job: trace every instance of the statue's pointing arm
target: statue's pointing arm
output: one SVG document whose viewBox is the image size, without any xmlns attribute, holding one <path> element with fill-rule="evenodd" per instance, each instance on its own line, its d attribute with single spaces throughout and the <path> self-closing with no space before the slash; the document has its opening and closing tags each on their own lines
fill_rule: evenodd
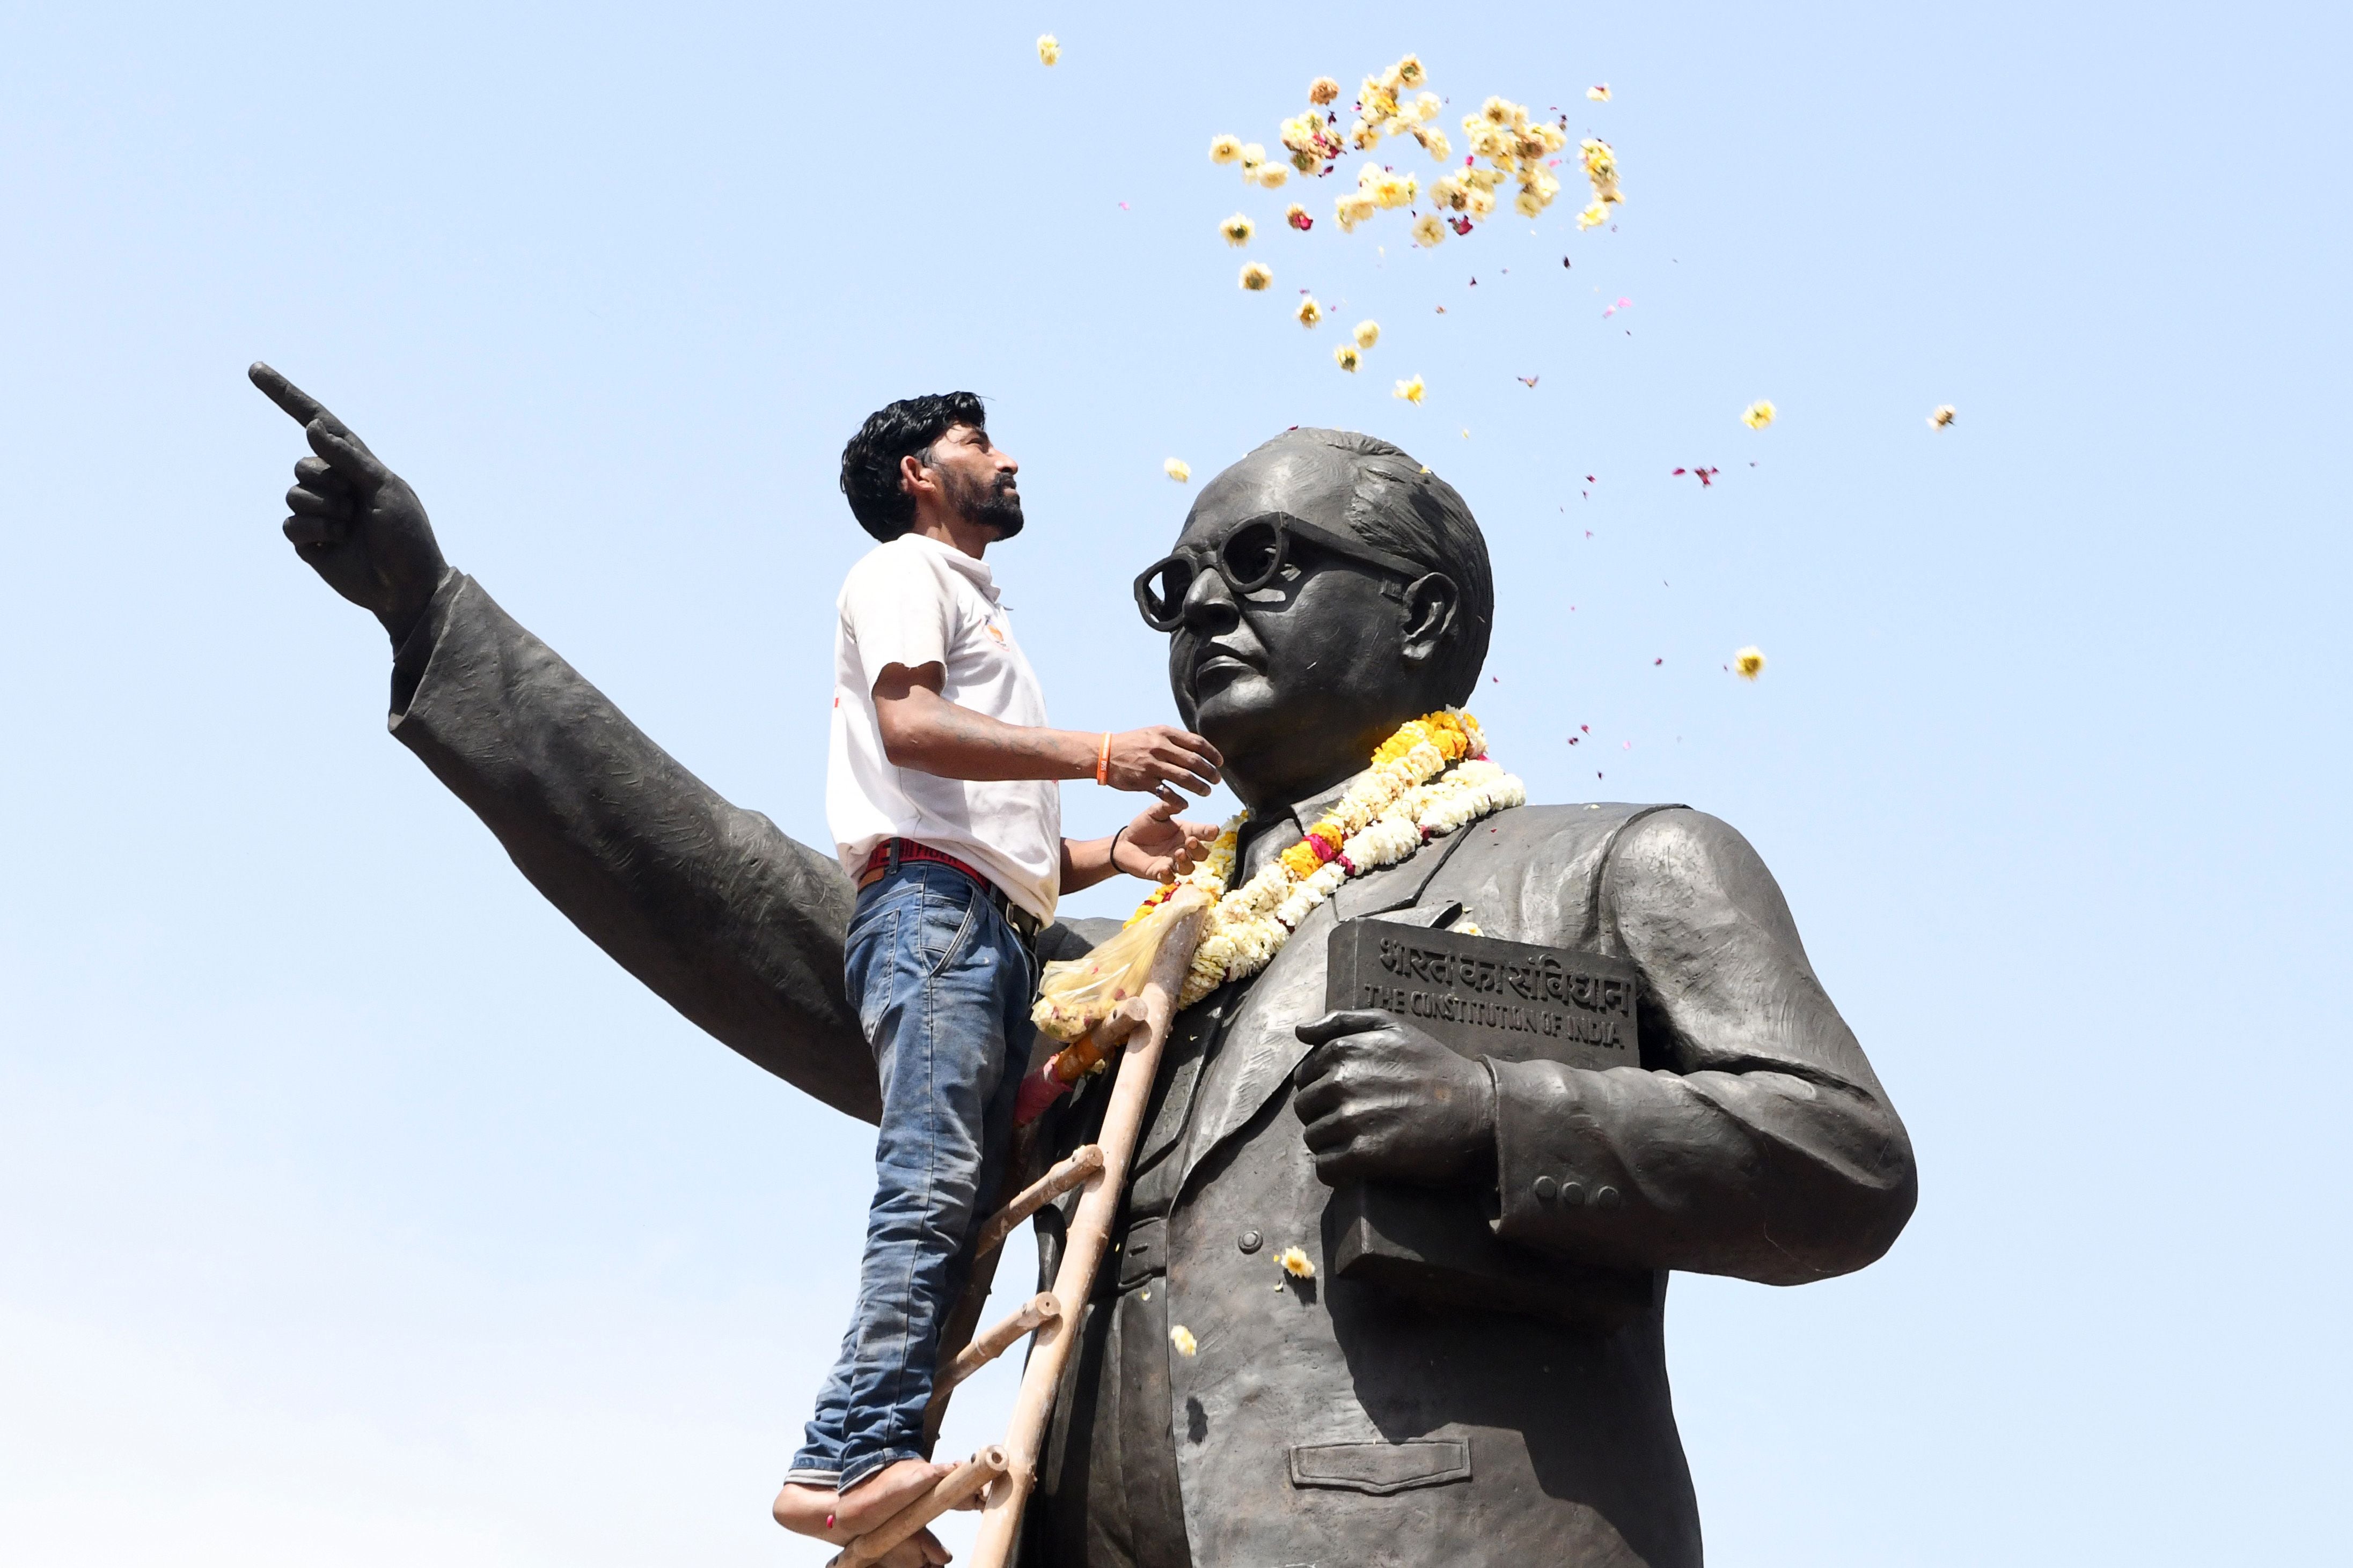
<svg viewBox="0 0 2353 1568">
<path fill-rule="evenodd" d="M 1641 1028 L 1646 1068 L 1590 1071 L 1543 1062 L 1496 1065 L 1497 1167 L 1502 1237 L 1597 1263 L 1726 1274 L 1772 1283 L 1796 1283 L 1856 1269 L 1882 1256 L 1909 1219 L 1917 1192 L 1908 1136 L 1860 1047 L 1813 974 L 1779 888 L 1746 840 L 1724 823 L 1700 813 L 1673 809 L 1638 820 L 1617 845 L 1604 878 L 1604 913 L 1645 978 Z"/>
<path fill-rule="evenodd" d="M 452 573 L 396 657 L 391 729 L 489 826 L 532 884 L 607 952 L 691 1020 L 733 1048 L 828 1104 L 871 1121 L 880 1111 L 872 1059 L 843 994 L 842 942 L 854 890 L 836 860 L 793 841 L 763 815 L 732 805 L 667 754 L 555 653 L 510 617 L 471 579 Z"/>
<path fill-rule="evenodd" d="M 303 428 L 312 453 L 297 463 L 284 531 L 301 557 L 343 596 L 375 614 L 396 647 L 392 729 L 487 824 L 533 884 L 614 958 L 689 1018 L 738 1052 L 828 1104 L 871 1121 L 880 1110 L 872 1062 L 843 994 L 841 946 L 853 891 L 837 862 L 785 837 L 765 816 L 732 806 L 654 744 L 591 685 L 445 562 L 417 495 L 333 415 L 268 365 L 255 364 L 250 379 Z"/>
</svg>

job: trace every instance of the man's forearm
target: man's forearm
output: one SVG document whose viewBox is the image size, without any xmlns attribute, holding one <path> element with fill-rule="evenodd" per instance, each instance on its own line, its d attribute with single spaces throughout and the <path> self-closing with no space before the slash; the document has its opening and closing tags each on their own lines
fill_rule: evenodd
<svg viewBox="0 0 2353 1568">
<path fill-rule="evenodd" d="M 1113 857 L 1118 835 L 1092 840 L 1062 839 L 1060 890 L 1065 895 L 1095 885 L 1119 872 Z"/>
<path fill-rule="evenodd" d="M 1013 725 L 962 707 L 919 685 L 902 696 L 878 704 L 885 753 L 894 765 L 938 776 L 980 782 L 1092 778 L 1100 752 L 1101 736 L 1077 731 Z"/>
</svg>

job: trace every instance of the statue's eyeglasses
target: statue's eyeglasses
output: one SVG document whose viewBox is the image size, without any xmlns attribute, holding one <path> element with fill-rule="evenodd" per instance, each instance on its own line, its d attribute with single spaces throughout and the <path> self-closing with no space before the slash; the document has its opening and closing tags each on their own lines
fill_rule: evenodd
<svg viewBox="0 0 2353 1568">
<path fill-rule="evenodd" d="M 1426 566 L 1285 513 L 1245 520 L 1212 543 L 1185 547 L 1145 570 L 1134 580 L 1134 596 L 1145 621 L 1158 632 L 1173 631 L 1182 621 L 1185 603 L 1202 569 L 1215 569 L 1237 596 L 1269 587 L 1280 575 L 1297 541 L 1325 552 L 1398 574 L 1409 581 L 1428 574 Z"/>
</svg>

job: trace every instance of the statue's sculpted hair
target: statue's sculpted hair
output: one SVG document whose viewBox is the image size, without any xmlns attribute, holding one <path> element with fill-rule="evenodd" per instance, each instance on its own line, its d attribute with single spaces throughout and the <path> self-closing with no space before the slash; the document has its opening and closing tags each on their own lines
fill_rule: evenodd
<svg viewBox="0 0 2353 1568">
<path fill-rule="evenodd" d="M 1345 521 L 1358 538 L 1451 578 L 1461 595 L 1457 616 L 1434 674 L 1448 702 L 1464 703 L 1474 690 L 1490 643 L 1494 599 L 1491 564 L 1482 532 L 1459 492 L 1400 448 L 1377 437 L 1346 430 L 1299 427 L 1264 443 L 1259 452 L 1298 443 L 1320 447 L 1340 454 L 1355 475 Z"/>
<path fill-rule="evenodd" d="M 907 456 L 922 456 L 954 426 L 960 425 L 985 431 L 985 411 L 979 395 L 962 391 L 901 399 L 871 415 L 846 447 L 842 458 L 840 485 L 857 521 L 872 536 L 886 542 L 899 537 L 913 524 L 914 501 L 902 487 L 900 462 Z"/>
</svg>

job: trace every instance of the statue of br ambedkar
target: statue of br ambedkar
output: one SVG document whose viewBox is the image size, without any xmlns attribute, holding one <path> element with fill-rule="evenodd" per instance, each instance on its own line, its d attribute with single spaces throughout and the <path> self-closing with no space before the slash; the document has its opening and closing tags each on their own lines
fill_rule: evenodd
<svg viewBox="0 0 2353 1568">
<path fill-rule="evenodd" d="M 1791 1285 L 1861 1268 L 1887 1250 L 1913 1211 L 1917 1184 L 1905 1130 L 1812 970 L 1778 887 L 1747 842 L 1722 821 L 1683 806 L 1580 804 L 1509 808 L 1342 887 L 1253 978 L 1223 985 L 1180 1015 L 1164 1059 L 1123 1215 L 1060 1401 L 1022 1544 L 1029 1568 L 1357 1568 L 1369 1564 L 1699 1564 L 1698 1511 L 1672 1415 L 1662 1343 L 1663 1280 L 1675 1268 Z M 715 795 L 442 557 L 415 494 L 328 412 L 260 365 L 254 379 L 306 426 L 315 455 L 299 464 L 288 537 L 332 587 L 377 614 L 394 641 L 391 728 L 484 821 L 533 883 L 610 955 L 719 1040 L 839 1110 L 872 1120 L 878 1093 L 858 1022 L 843 1003 L 841 940 L 852 893 L 836 861 Z M 1137 583 L 1146 618 L 1169 636 L 1169 681 L 1184 722 L 1220 748 L 1229 783 L 1250 811 L 1236 881 L 1296 842 L 1399 724 L 1472 692 L 1487 646 L 1493 595 L 1485 543 L 1461 497 L 1399 449 L 1365 436 L 1301 428 L 1274 438 L 1204 486 L 1170 556 Z M 1636 976 L 1640 1066 L 1598 1070 L 1540 1058 L 1472 1061 L 1394 1013 L 1326 1010 L 1330 934 L 1350 920 L 1443 930 L 1471 915 L 1488 936 L 1607 956 Z M 1332 1263 L 1336 1214 L 1365 1191 L 1413 1193 L 1443 1229 L 1399 1243 L 1451 1288 L 1435 1295 Z M 1105 1096 L 1082 1091 L 1048 1113 L 1040 1156 L 1085 1142 Z M 1109 922 L 1068 921 L 1040 938 L 1048 958 L 1082 954 Z M 1293 1246 L 1324 1267 L 1288 1287 L 1273 1258 Z M 1043 1279 L 1051 1279 L 1060 1215 L 1039 1215 Z"/>
</svg>

